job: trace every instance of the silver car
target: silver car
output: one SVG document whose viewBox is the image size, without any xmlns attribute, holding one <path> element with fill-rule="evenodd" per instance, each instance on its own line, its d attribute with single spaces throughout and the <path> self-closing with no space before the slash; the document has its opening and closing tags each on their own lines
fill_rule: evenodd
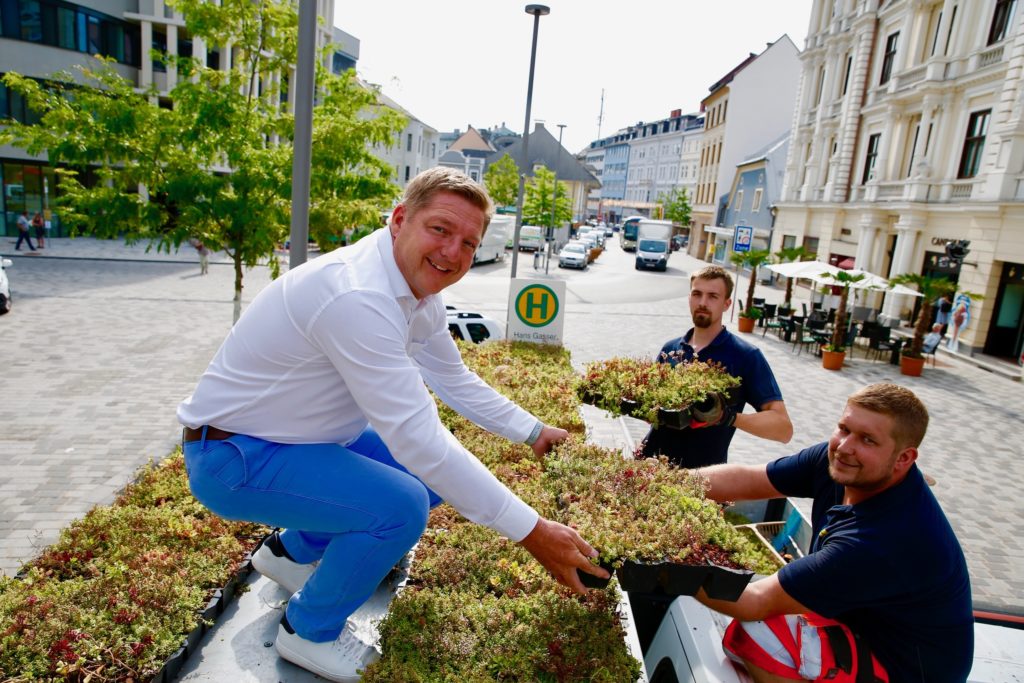
<svg viewBox="0 0 1024 683">
<path fill-rule="evenodd" d="M 582 270 L 587 268 L 589 252 L 589 247 L 580 242 L 573 241 L 566 244 L 559 253 L 559 267 L 563 268 L 567 267 L 578 268 Z"/>
</svg>

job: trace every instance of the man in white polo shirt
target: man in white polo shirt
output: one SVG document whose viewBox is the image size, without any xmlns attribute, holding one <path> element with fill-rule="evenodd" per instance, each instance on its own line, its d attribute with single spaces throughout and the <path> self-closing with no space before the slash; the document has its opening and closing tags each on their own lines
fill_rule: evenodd
<svg viewBox="0 0 1024 683">
<path fill-rule="evenodd" d="M 333 681 L 352 681 L 378 654 L 346 626 L 347 617 L 365 601 L 394 564 L 415 544 L 425 527 L 429 508 L 445 500 L 470 520 L 487 526 L 523 545 L 560 582 L 582 593 L 576 568 L 604 578 L 607 574 L 587 561 L 597 553 L 574 530 L 541 517 L 499 481 L 442 426 L 428 388 L 468 419 L 513 441 L 528 442 L 539 456 L 568 435 L 564 430 L 548 426 L 492 389 L 466 368 L 447 330 L 445 309 L 439 293 L 467 273 L 494 208 L 484 189 L 460 172 L 438 166 L 415 177 L 393 213 L 389 227 L 291 271 L 260 292 L 231 331 L 191 395 L 178 408 L 190 485 L 196 498 L 225 518 L 250 520 L 288 529 L 265 543 L 253 557 L 254 567 L 293 592 L 275 642 L 280 656 Z"/>
</svg>

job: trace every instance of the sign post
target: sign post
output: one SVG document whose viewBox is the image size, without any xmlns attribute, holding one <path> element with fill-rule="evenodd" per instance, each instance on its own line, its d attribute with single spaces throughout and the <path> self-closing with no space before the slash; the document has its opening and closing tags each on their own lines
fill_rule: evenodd
<svg viewBox="0 0 1024 683">
<path fill-rule="evenodd" d="M 564 314 L 565 281 L 559 280 L 535 280 L 516 278 L 511 281 L 509 293 L 507 328 L 507 339 L 514 341 L 525 341 L 537 343 L 562 345 Z"/>
</svg>

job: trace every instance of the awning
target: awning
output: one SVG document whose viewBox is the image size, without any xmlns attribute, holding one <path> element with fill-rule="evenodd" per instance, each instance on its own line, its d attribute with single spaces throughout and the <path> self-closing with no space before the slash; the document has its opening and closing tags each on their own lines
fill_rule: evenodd
<svg viewBox="0 0 1024 683">
<path fill-rule="evenodd" d="M 717 226 L 707 226 L 704 228 L 705 232 L 716 234 L 729 236 L 733 236 L 735 232 L 734 228 L 729 228 Z"/>
<path fill-rule="evenodd" d="M 855 259 L 851 257 L 847 257 L 839 261 L 836 265 L 839 268 L 845 270 L 849 270 L 854 268 L 855 264 Z"/>
</svg>

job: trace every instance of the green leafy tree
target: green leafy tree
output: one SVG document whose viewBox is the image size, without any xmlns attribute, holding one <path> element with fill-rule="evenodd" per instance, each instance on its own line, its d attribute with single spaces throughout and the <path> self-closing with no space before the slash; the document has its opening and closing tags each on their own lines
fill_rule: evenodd
<svg viewBox="0 0 1024 683">
<path fill-rule="evenodd" d="M 798 247 L 784 247 L 774 253 L 779 263 L 798 261 L 813 260 L 817 253 L 809 251 L 806 247 L 802 245 Z M 791 308 L 794 278 L 787 278 L 784 302 L 786 307 Z"/>
<path fill-rule="evenodd" d="M 526 186 L 523 210 L 523 220 L 524 224 L 543 226 L 552 226 L 552 201 L 554 193 L 555 173 L 542 166 L 535 170 L 534 177 L 530 179 Z M 568 195 L 568 187 L 566 183 L 558 181 L 555 217 L 554 226 L 564 224 L 572 219 L 572 213 L 571 200 Z"/>
<path fill-rule="evenodd" d="M 516 203 L 518 193 L 519 171 L 515 162 L 507 152 L 489 167 L 485 173 L 485 185 L 491 197 L 497 206 L 508 206 Z"/>
<path fill-rule="evenodd" d="M 8 131 L 12 143 L 34 154 L 46 153 L 58 169 L 62 218 L 76 233 L 87 232 L 106 238 L 123 234 L 127 242 L 148 241 L 154 248 L 170 252 L 192 237 L 214 250 L 224 250 L 234 262 L 234 318 L 239 316 L 244 268 L 267 262 L 275 276 L 280 272 L 274 249 L 288 234 L 290 215 L 293 117 L 281 103 L 287 86 L 275 75 L 285 73 L 297 60 L 297 17 L 294 5 L 283 0 L 223 0 L 219 5 L 199 0 L 168 0 L 185 15 L 188 34 L 211 45 L 231 45 L 234 58 L 230 71 L 215 70 L 195 58 L 162 56 L 169 72 L 178 72 L 177 85 L 167 94 L 171 107 L 160 106 L 155 90 L 137 93 L 133 83 L 119 76 L 109 60 L 79 68 L 79 74 L 60 73 L 46 86 L 9 72 L 4 83 L 21 94 L 40 117 L 39 125 L 12 124 Z M 351 72 L 336 77 L 317 66 L 318 106 L 314 111 L 310 215 L 311 233 L 324 247 L 336 244 L 354 225 L 376 223 L 379 211 L 391 203 L 399 189 L 390 181 L 393 170 L 371 152 L 374 145 L 388 146 L 405 121 L 396 112 L 376 106 L 376 94 L 360 86 Z M 84 181 L 86 168 L 97 181 Z"/>
<path fill-rule="evenodd" d="M 734 252 L 730 257 L 731 262 L 738 267 L 747 267 L 751 268 L 750 279 L 744 309 L 739 315 L 750 318 L 760 318 L 760 312 L 753 305 L 753 298 L 755 290 L 757 270 L 762 265 L 770 261 L 772 253 L 768 250 L 753 250 L 746 252 Z"/>
<path fill-rule="evenodd" d="M 685 227 L 690 225 L 691 207 L 687 193 L 684 188 L 672 188 L 669 192 L 660 194 L 657 201 L 661 206 L 662 214 L 664 218 L 670 220 L 674 223 Z"/>
</svg>

